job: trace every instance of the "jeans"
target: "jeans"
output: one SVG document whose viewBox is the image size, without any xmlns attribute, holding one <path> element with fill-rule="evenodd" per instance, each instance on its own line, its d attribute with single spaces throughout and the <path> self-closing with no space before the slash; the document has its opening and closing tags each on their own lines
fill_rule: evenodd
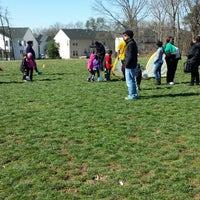
<svg viewBox="0 0 200 200">
<path fill-rule="evenodd" d="M 128 97 L 131 99 L 134 99 L 138 97 L 136 86 L 135 75 L 135 69 L 131 68 L 132 69 L 125 68 L 125 74 L 126 84 L 128 88 L 128 93 L 129 93 Z"/>
<path fill-rule="evenodd" d="M 154 67 L 154 70 L 155 80 L 160 80 L 161 78 L 161 69 L 162 63 L 156 63 Z"/>
</svg>

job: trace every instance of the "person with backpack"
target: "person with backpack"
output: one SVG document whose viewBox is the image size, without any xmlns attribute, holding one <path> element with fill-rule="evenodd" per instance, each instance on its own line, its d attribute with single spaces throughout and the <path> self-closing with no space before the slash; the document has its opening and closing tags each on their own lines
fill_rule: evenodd
<svg viewBox="0 0 200 200">
<path fill-rule="evenodd" d="M 167 75 L 166 80 L 167 84 L 173 85 L 175 84 L 174 79 L 177 66 L 176 57 L 176 49 L 174 45 L 173 46 L 174 41 L 174 37 L 170 36 L 169 35 L 166 39 L 166 45 L 164 47 L 165 58 L 167 66 Z"/>
</svg>

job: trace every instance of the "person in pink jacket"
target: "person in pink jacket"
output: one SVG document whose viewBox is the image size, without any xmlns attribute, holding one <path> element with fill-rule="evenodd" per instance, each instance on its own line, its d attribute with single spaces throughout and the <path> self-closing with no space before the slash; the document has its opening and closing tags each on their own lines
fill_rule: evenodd
<svg viewBox="0 0 200 200">
<path fill-rule="evenodd" d="M 30 81 L 32 81 L 33 75 L 33 68 L 34 70 L 36 66 L 35 59 L 34 61 L 32 53 L 27 53 L 26 58 L 27 73 L 27 77 L 28 75 L 30 79 Z"/>
<path fill-rule="evenodd" d="M 90 75 L 87 80 L 89 81 L 87 82 L 91 82 L 94 81 L 94 76 L 95 76 L 93 68 L 93 60 L 95 59 L 95 55 L 93 52 L 90 56 L 89 61 L 88 59 L 87 70 L 89 71 Z"/>
</svg>

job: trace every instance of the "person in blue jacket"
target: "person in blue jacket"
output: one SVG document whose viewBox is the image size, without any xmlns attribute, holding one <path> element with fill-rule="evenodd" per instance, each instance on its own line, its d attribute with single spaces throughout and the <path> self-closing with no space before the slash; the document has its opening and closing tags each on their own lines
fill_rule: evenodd
<svg viewBox="0 0 200 200">
<path fill-rule="evenodd" d="M 156 83 L 154 84 L 158 85 L 161 85 L 161 69 L 163 62 L 163 52 L 164 54 L 163 45 L 162 47 L 163 43 L 162 42 L 158 40 L 156 44 L 158 47 L 157 52 L 156 50 L 156 55 L 154 63 L 154 72 L 153 70 L 154 74 Z"/>
</svg>

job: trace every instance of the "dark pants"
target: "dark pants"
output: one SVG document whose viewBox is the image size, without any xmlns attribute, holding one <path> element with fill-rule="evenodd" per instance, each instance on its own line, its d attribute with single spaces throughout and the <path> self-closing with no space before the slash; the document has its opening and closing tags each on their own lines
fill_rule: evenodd
<svg viewBox="0 0 200 200">
<path fill-rule="evenodd" d="M 100 70 L 103 71 L 104 71 L 104 59 L 105 55 L 99 55 L 99 56 Z"/>
<path fill-rule="evenodd" d="M 167 74 L 166 81 L 167 83 L 174 82 L 175 73 L 177 68 L 178 60 L 177 60 L 174 58 L 170 56 L 171 57 L 166 57 L 167 70 Z"/>
<path fill-rule="evenodd" d="M 194 84 L 196 82 L 197 85 L 199 85 L 199 75 L 198 66 L 195 66 L 191 68 L 191 84 Z"/>
<path fill-rule="evenodd" d="M 106 81 L 110 81 L 110 77 L 111 71 L 110 69 L 105 69 L 104 72 Z"/>
<path fill-rule="evenodd" d="M 33 68 L 28 68 L 27 72 L 27 76 L 29 76 L 31 81 L 32 81 L 33 75 Z"/>
</svg>

